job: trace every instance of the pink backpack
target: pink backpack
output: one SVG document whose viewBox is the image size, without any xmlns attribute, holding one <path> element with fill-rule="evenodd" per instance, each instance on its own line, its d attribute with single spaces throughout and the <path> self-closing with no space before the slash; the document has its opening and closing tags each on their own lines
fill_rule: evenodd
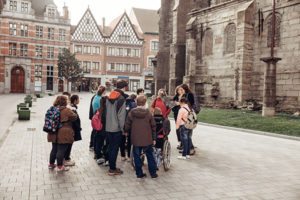
<svg viewBox="0 0 300 200">
<path fill-rule="evenodd" d="M 99 111 L 97 111 L 95 115 L 93 117 L 91 123 L 93 129 L 97 131 L 101 131 L 103 127 L 103 125 L 101 121 L 101 118 L 99 118 Z"/>
</svg>

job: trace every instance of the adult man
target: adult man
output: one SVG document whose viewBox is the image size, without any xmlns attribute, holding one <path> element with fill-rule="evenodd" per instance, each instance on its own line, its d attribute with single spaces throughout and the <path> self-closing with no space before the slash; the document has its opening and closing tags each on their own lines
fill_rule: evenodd
<svg viewBox="0 0 300 200">
<path fill-rule="evenodd" d="M 125 122 L 126 114 L 126 99 L 128 95 L 124 93 L 128 84 L 125 80 L 121 80 L 117 82 L 117 89 L 111 92 L 106 102 L 106 124 L 105 129 L 107 133 L 109 141 L 109 162 L 110 168 L 108 174 L 112 176 L 115 175 L 119 175 L 123 173 L 123 171 L 116 167 L 116 161 L 120 144 L 121 142 L 123 130 Z"/>
</svg>

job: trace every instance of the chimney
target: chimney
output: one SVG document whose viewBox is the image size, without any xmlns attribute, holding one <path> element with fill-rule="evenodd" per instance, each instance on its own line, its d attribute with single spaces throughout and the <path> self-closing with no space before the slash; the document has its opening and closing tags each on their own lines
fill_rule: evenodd
<svg viewBox="0 0 300 200">
<path fill-rule="evenodd" d="M 105 18 L 103 17 L 102 19 L 102 23 L 103 29 L 102 30 L 104 34 L 105 32 Z"/>
<path fill-rule="evenodd" d="M 64 3 L 63 12 L 63 18 L 67 20 L 69 19 L 69 12 L 68 8 Z"/>
</svg>

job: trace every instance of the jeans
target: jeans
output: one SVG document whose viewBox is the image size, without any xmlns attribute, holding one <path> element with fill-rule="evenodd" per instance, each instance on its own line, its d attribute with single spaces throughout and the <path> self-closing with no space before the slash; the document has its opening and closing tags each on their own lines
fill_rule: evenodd
<svg viewBox="0 0 300 200">
<path fill-rule="evenodd" d="M 156 163 L 153 156 L 153 150 L 152 145 L 144 147 L 139 147 L 133 146 L 133 154 L 135 165 L 136 173 L 137 177 L 141 177 L 143 173 L 142 168 L 142 162 L 140 157 L 143 150 L 147 157 L 148 167 L 150 175 L 153 176 L 155 173 L 156 175 L 156 170 L 157 168 Z"/>
<path fill-rule="evenodd" d="M 192 134 L 192 130 L 187 129 L 183 126 L 180 127 L 181 138 L 183 146 L 183 149 L 182 156 L 190 155 L 190 151 L 192 146 L 192 139 L 191 141 Z"/>
<path fill-rule="evenodd" d="M 65 157 L 64 156 L 65 160 L 71 160 L 70 156 L 72 148 L 73 142 L 72 144 L 68 144 L 68 146 L 66 150 Z"/>
<path fill-rule="evenodd" d="M 63 160 L 65 156 L 65 154 L 69 144 L 62 144 L 52 143 L 52 149 L 50 155 L 50 164 L 54 164 L 55 162 L 55 160 L 57 160 L 57 164 L 58 166 L 62 166 L 63 164 Z"/>
<path fill-rule="evenodd" d="M 89 147 L 92 148 L 94 148 L 95 142 L 95 137 L 96 131 L 94 130 L 92 130 L 90 139 L 90 143 Z"/>
<path fill-rule="evenodd" d="M 130 136 L 131 135 L 127 136 L 122 135 L 122 138 L 120 146 L 121 157 L 125 157 L 126 155 L 126 149 L 127 151 L 128 158 L 130 158 L 131 148 L 131 141 Z M 127 140 L 127 144 L 126 146 L 126 142 Z"/>
<path fill-rule="evenodd" d="M 122 137 L 122 133 L 121 131 L 119 132 L 107 132 L 109 143 L 109 160 L 110 170 L 116 170 L 116 161 L 118 154 L 118 152 Z"/>
<path fill-rule="evenodd" d="M 96 158 L 97 159 L 99 159 L 103 157 L 104 156 L 102 152 L 104 145 L 105 140 L 107 136 L 106 132 L 104 131 L 106 130 L 102 130 L 100 131 L 96 131 L 95 134 L 95 139 L 94 150 Z"/>
</svg>

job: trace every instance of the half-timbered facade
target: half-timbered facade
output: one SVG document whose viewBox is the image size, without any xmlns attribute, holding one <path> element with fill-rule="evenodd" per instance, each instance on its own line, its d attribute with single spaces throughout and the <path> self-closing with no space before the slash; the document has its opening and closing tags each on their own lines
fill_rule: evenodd
<svg viewBox="0 0 300 200">
<path fill-rule="evenodd" d="M 144 41 L 138 34 L 126 13 L 124 14 L 112 22 L 110 26 L 112 31 L 110 35 L 107 37 L 106 44 L 106 55 L 105 59 L 106 65 L 106 82 L 110 83 L 114 83 L 118 79 L 124 79 L 128 81 L 129 85 L 129 90 L 134 91 L 140 87 L 144 87 L 143 66 L 143 57 L 144 53 L 143 49 Z"/>
<path fill-rule="evenodd" d="M 105 70 L 103 67 L 104 63 L 104 59 L 105 39 L 89 7 L 79 22 L 72 33 L 71 40 L 71 51 L 75 53 L 80 65 L 83 70 L 83 77 L 80 81 L 73 85 L 74 89 L 80 89 L 78 90 L 88 91 L 92 89 L 96 89 L 99 84 L 105 84 L 103 75 L 105 74 Z"/>
<path fill-rule="evenodd" d="M 65 48 L 69 48 L 70 44 L 70 24 L 67 7 L 64 7 L 64 16 L 60 16 L 53 0 L 8 0 L 2 1 L 3 9 L 0 15 L 0 93 L 27 93 L 53 91 L 58 93 L 59 87 L 57 64 L 58 54 Z M 63 82 L 60 82 L 60 87 L 63 91 Z"/>
</svg>

